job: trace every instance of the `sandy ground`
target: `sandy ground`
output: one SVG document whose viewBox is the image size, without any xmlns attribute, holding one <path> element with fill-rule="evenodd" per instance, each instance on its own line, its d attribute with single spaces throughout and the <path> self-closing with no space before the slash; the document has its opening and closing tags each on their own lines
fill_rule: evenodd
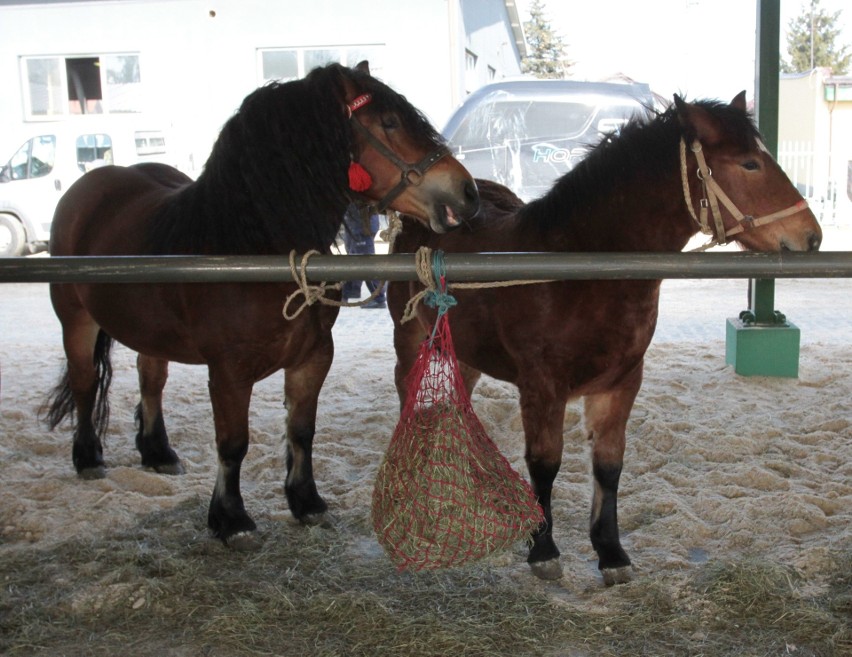
<svg viewBox="0 0 852 657">
<path fill-rule="evenodd" d="M 688 568 L 693 564 L 733 555 L 762 554 L 818 579 L 832 550 L 849 549 L 852 525 L 852 279 L 778 281 L 777 304 L 803 330 L 799 376 L 795 379 L 738 376 L 725 362 L 724 321 L 744 308 L 746 281 L 667 281 L 663 287 L 660 327 L 646 358 L 646 380 L 631 417 L 619 505 L 623 543 L 641 572 Z M 133 442 L 132 412 L 137 402 L 134 354 L 122 347 L 115 348 L 111 429 L 106 441 L 107 478 L 83 482 L 72 471 L 69 428 L 50 433 L 37 419 L 36 411 L 55 382 L 63 362 L 60 333 L 44 284 L 0 284 L 0 539 L 0 555 L 48 546 L 53 542 L 133 523 L 156 508 L 168 509 L 188 500 L 209 499 L 216 466 L 205 368 L 173 365 L 166 393 L 166 418 L 174 445 L 188 469 L 182 477 L 161 476 L 140 468 Z M 392 323 L 385 311 L 344 308 L 335 327 L 336 359 L 320 399 L 315 461 L 317 482 L 335 515 L 364 514 L 369 507 L 375 473 L 395 425 L 397 404 L 393 383 Z M 592 482 L 579 403 L 566 411 L 564 461 L 554 496 L 555 532 L 568 576 L 559 584 L 569 593 L 600 584 L 586 530 Z M 243 471 L 243 493 L 249 510 L 268 522 L 286 522 L 289 514 L 284 496 L 282 374 L 257 384 L 251 408 L 252 443 Z M 499 381 L 483 379 L 473 396 L 474 407 L 487 430 L 514 467 L 523 472 L 523 439 L 515 389 Z M 200 534 L 206 518 L 197 518 Z"/>
</svg>

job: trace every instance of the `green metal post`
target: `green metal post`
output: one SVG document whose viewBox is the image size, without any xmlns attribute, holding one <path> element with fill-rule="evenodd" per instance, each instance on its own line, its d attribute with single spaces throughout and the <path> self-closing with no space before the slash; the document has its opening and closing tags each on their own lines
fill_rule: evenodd
<svg viewBox="0 0 852 657">
<path fill-rule="evenodd" d="M 764 138 L 766 147 L 773 156 L 777 158 L 780 55 L 780 0 L 758 0 L 757 27 L 756 88 L 755 102 L 758 125 Z M 774 280 L 752 282 L 750 290 L 750 306 L 758 323 L 770 323 L 774 314 Z"/>
<path fill-rule="evenodd" d="M 738 318 L 728 320 L 726 334 L 726 362 L 733 365 L 737 374 L 752 375 L 798 377 L 800 330 L 785 319 L 784 315 L 774 310 L 775 283 L 773 279 L 749 280 L 749 310 L 741 312 Z M 780 0 L 757 0 L 757 30 L 755 109 L 758 124 L 769 152 L 777 159 L 780 55 Z"/>
</svg>

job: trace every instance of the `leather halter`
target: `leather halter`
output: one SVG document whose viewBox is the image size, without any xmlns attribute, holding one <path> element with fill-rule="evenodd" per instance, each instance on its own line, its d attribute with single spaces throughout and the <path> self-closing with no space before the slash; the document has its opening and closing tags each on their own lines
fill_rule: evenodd
<svg viewBox="0 0 852 657">
<path fill-rule="evenodd" d="M 686 153 L 686 143 L 681 137 L 680 150 L 681 173 L 685 200 L 691 216 L 698 225 L 702 233 L 713 236 L 711 240 L 699 250 L 703 250 L 716 245 L 725 245 L 729 237 L 743 232 L 795 214 L 804 210 L 809 206 L 805 199 L 786 209 L 756 218 L 751 215 L 744 215 L 728 197 L 713 177 L 704 157 L 701 144 L 696 138 L 690 149 L 695 155 L 698 165 L 696 174 L 702 185 L 703 194 L 699 201 L 699 215 L 696 215 L 692 202 L 687 174 Z M 723 204 L 737 222 L 737 225 L 726 231 L 723 224 L 719 202 Z M 714 222 L 713 228 L 708 224 L 708 207 L 712 213 Z"/>
<path fill-rule="evenodd" d="M 362 94 L 346 105 L 348 114 L 354 129 L 360 132 L 371 146 L 401 170 L 401 179 L 379 202 L 377 208 L 378 212 L 382 213 L 389 207 L 390 203 L 410 185 L 419 185 L 425 175 L 426 171 L 444 157 L 450 154 L 449 148 L 442 145 L 415 164 L 411 164 L 406 162 L 379 140 L 355 118 L 354 113 L 371 102 L 372 98 L 371 94 Z"/>
</svg>

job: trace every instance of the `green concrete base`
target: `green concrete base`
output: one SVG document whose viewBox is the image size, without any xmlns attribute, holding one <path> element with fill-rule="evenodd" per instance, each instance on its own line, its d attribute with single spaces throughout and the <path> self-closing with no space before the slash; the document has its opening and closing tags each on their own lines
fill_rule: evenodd
<svg viewBox="0 0 852 657">
<path fill-rule="evenodd" d="M 746 325 L 738 318 L 729 318 L 727 322 L 726 335 L 726 363 L 734 366 L 736 373 L 745 376 L 771 376 L 797 378 L 800 350 L 800 329 L 789 322 L 779 326 Z"/>
</svg>

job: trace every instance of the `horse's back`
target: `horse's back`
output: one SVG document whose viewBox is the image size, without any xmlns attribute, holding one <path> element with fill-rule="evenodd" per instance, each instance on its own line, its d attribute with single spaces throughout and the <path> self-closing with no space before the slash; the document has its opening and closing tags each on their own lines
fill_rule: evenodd
<svg viewBox="0 0 852 657">
<path fill-rule="evenodd" d="M 59 201 L 53 219 L 49 251 L 53 255 L 94 255 L 139 253 L 139 237 L 143 234 L 145 225 L 156 210 L 164 201 L 191 183 L 191 179 L 183 173 L 171 166 L 158 163 L 141 163 L 130 166 L 106 166 L 95 169 L 85 174 L 70 187 Z M 129 244 L 137 244 L 134 249 Z"/>
<path fill-rule="evenodd" d="M 457 302 L 451 321 L 455 348 L 460 361 L 495 378 L 519 384 L 522 376 L 547 381 L 562 391 L 572 391 L 571 396 L 608 388 L 614 385 L 641 360 L 654 332 L 659 284 L 655 281 L 567 281 L 526 285 L 514 284 L 470 290 L 452 290 Z M 481 205 L 480 213 L 456 231 L 441 235 L 426 232 L 409 221 L 400 237 L 399 252 L 412 252 L 422 245 L 452 253 L 503 252 L 538 252 L 554 250 L 555 244 L 549 235 L 522 217 L 526 204 L 510 190 L 495 182 L 478 180 Z M 398 307 L 419 289 L 416 283 L 408 283 L 408 297 L 403 297 L 398 286 L 406 284 L 391 283 L 392 313 L 400 314 Z M 425 325 L 434 320 L 431 312 L 421 308 L 421 318 Z M 613 322 L 609 319 L 617 316 L 626 321 Z"/>
</svg>

